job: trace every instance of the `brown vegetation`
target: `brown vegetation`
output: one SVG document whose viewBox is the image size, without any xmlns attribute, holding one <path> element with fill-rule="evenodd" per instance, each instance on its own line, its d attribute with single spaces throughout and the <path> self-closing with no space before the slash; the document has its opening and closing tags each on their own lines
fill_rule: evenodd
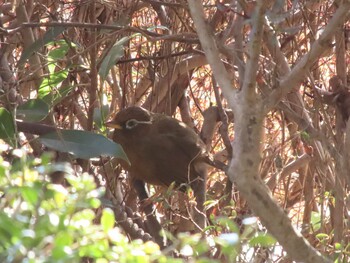
<svg viewBox="0 0 350 263">
<path fill-rule="evenodd" d="M 41 82 L 51 76 L 48 94 L 70 87 L 69 93 L 51 108 L 50 114 L 41 123 L 64 129 L 80 129 L 104 133 L 104 125 L 98 125 L 95 117 L 99 114 L 102 123 L 110 119 L 120 110 L 132 105 L 141 106 L 151 111 L 177 117 L 200 134 L 208 150 L 216 159 L 228 165 L 227 175 L 216 168 L 210 170 L 207 183 L 208 217 L 230 216 L 239 226 L 242 219 L 250 215 L 258 216 L 265 228 L 275 237 L 292 259 L 307 262 L 328 262 L 321 254 L 334 258 L 337 252 L 334 245 L 340 242 L 349 255 L 350 153 L 349 96 L 349 26 L 348 22 L 350 5 L 349 1 L 222 1 L 89 1 L 41 1 L 8 2 L 0 4 L 1 24 L 0 73 L 1 105 L 12 112 L 27 100 L 40 97 L 40 93 L 46 91 Z M 101 162 L 78 162 L 79 167 L 97 176 L 96 180 L 105 185 L 114 204 L 116 216 L 130 237 L 148 239 L 152 237 L 122 223 L 126 220 L 125 208 L 129 217 L 135 217 L 141 229 L 146 229 L 137 211 L 145 212 L 135 200 L 135 195 L 129 188 L 121 167 L 101 159 Z M 184 197 L 171 198 L 167 192 L 159 194 L 158 188 L 149 187 L 159 212 L 163 215 L 160 226 L 154 217 L 150 223 L 157 231 L 162 227 L 176 233 L 181 222 L 177 205 L 171 203 Z M 35 157 L 43 152 L 43 146 L 33 139 L 31 128 L 19 126 L 19 130 L 27 132 L 20 142 L 21 146 L 29 144 Z M 52 62 L 49 53 L 60 47 L 59 39 L 68 44 L 65 55 Z M 60 72 L 65 74 L 61 81 L 54 83 L 54 75 Z M 317 237 L 320 233 L 326 233 L 324 240 Z M 70 158 L 59 156 L 65 160 L 73 162 Z M 303 233 L 304 239 L 296 234 Z M 50 71 L 53 62 L 55 67 Z"/>
</svg>

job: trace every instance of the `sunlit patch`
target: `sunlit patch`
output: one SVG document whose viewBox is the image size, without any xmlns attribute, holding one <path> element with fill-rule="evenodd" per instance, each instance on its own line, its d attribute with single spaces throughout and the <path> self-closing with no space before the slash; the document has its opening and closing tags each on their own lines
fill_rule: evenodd
<svg viewBox="0 0 350 263">
<path fill-rule="evenodd" d="M 189 245 L 185 245 L 180 251 L 180 253 L 184 256 L 192 256 L 193 254 L 193 250 L 191 246 Z"/>
<path fill-rule="evenodd" d="M 187 128 L 187 125 L 183 122 L 179 122 L 179 125 L 185 128 Z"/>
<path fill-rule="evenodd" d="M 219 238 L 223 240 L 229 244 L 231 245 L 235 245 L 238 244 L 239 240 L 239 235 L 236 233 L 224 233 L 220 235 Z"/>
<path fill-rule="evenodd" d="M 243 219 L 242 223 L 245 225 L 252 225 L 257 223 L 257 218 L 255 217 L 250 217 Z"/>
</svg>

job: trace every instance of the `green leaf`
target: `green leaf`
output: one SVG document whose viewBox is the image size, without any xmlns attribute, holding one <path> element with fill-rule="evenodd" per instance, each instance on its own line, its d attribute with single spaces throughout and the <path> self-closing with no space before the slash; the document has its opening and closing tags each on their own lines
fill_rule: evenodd
<svg viewBox="0 0 350 263">
<path fill-rule="evenodd" d="M 328 240 L 330 238 L 328 234 L 324 233 L 320 233 L 316 235 L 316 238 L 319 240 L 323 240 L 327 239 Z"/>
<path fill-rule="evenodd" d="M 123 159 L 129 162 L 127 157 L 124 151 L 120 145 L 115 143 L 107 138 L 101 135 L 90 132 L 77 130 L 64 130 L 57 133 L 58 132 L 50 133 L 46 134 L 40 137 L 41 142 L 48 147 L 58 151 L 71 153 L 78 158 L 87 159 L 102 156 L 112 156 Z"/>
<path fill-rule="evenodd" d="M 238 233 L 239 231 L 239 230 L 235 222 L 229 218 L 227 217 L 218 217 L 216 218 L 215 219 L 215 223 L 218 225 L 223 227 L 228 230 L 232 232 Z"/>
<path fill-rule="evenodd" d="M 316 212 L 312 211 L 311 215 L 311 219 L 310 221 L 312 222 L 310 222 L 312 226 L 313 231 L 318 231 L 321 227 L 321 214 L 318 212 Z"/>
<path fill-rule="evenodd" d="M 52 60 L 56 60 L 64 58 L 66 54 L 68 51 L 69 47 L 68 43 L 64 40 L 58 40 L 60 41 L 55 41 L 51 46 L 54 48 L 49 51 L 47 56 Z"/>
<path fill-rule="evenodd" d="M 71 219 L 73 220 L 71 222 L 73 227 L 77 227 L 78 230 L 81 225 L 87 225 L 85 226 L 92 225 L 93 223 L 93 221 L 95 217 L 95 214 L 92 209 L 86 209 L 79 211 L 75 212 Z M 83 224 L 80 223 L 83 222 Z"/>
<path fill-rule="evenodd" d="M 276 239 L 270 235 L 268 234 L 263 233 L 259 233 L 258 235 L 250 239 L 249 243 L 252 247 L 253 246 L 259 245 L 265 247 L 269 247 L 273 246 L 276 242 Z"/>
<path fill-rule="evenodd" d="M 18 220 L 13 220 L 13 218 L 11 218 L 4 212 L 0 211 L 0 236 L 1 240 L 10 243 L 12 238 L 20 236 L 21 232 L 21 228 L 23 227 L 22 223 Z"/>
<path fill-rule="evenodd" d="M 36 41 L 26 49 L 23 52 L 18 62 L 18 65 L 20 65 L 24 63 L 27 59 L 31 57 L 33 53 L 38 51 L 40 48 L 49 43 L 53 40 L 65 30 L 65 27 L 53 27 L 48 29 L 44 36 Z"/>
<path fill-rule="evenodd" d="M 113 228 L 115 223 L 115 219 L 113 211 L 109 208 L 105 208 L 103 211 L 101 219 L 101 224 L 103 228 L 104 232 L 106 232 L 106 233 L 111 229 Z"/>
<path fill-rule="evenodd" d="M 65 40 L 61 40 L 57 42 L 52 43 L 54 44 L 48 47 L 52 49 L 48 52 L 47 57 L 48 62 L 48 67 L 50 74 L 53 74 L 56 68 L 57 62 L 59 60 L 64 58 L 68 51 L 69 47 L 69 46 Z"/>
<path fill-rule="evenodd" d="M 34 207 L 37 203 L 39 198 L 38 193 L 39 195 L 39 191 L 38 184 L 35 188 L 35 186 L 31 187 L 29 186 L 25 186 L 20 188 L 20 191 L 24 200 L 28 203 L 32 205 Z"/>
<path fill-rule="evenodd" d="M 67 191 L 62 185 L 52 184 L 48 184 L 47 187 L 48 192 L 46 193 L 45 191 L 47 198 L 50 198 L 56 202 L 57 207 L 61 207 L 64 206 L 67 199 L 68 192 Z"/>
<path fill-rule="evenodd" d="M 0 108 L 0 139 L 2 139 L 9 143 L 9 144 L 13 146 L 16 144 L 15 133 L 14 121 L 11 113 L 4 108 Z"/>
<path fill-rule="evenodd" d="M 41 99 L 32 99 L 30 100 L 29 100 L 25 103 L 21 105 L 17 108 L 17 118 L 27 121 L 32 122 L 36 122 L 40 121 L 46 117 L 48 115 L 49 111 L 49 107 L 47 103 L 46 103 Z"/>
<path fill-rule="evenodd" d="M 334 248 L 337 250 L 342 250 L 343 248 L 342 244 L 337 242 L 337 243 L 334 244 Z"/>
<path fill-rule="evenodd" d="M 101 206 L 101 201 L 98 199 L 96 198 L 92 198 L 86 201 L 89 203 L 90 207 L 96 209 Z"/>
<path fill-rule="evenodd" d="M 73 89 L 75 87 L 71 86 L 66 86 L 68 87 L 62 87 L 59 89 L 55 89 L 46 95 L 43 96 L 42 99 L 44 101 L 49 105 L 53 107 L 54 106 L 61 102 L 64 98 L 68 96 Z"/>
<path fill-rule="evenodd" d="M 108 114 L 109 110 L 109 106 L 107 105 L 103 105 L 99 108 L 96 108 L 94 109 L 93 118 L 95 124 L 100 128 L 104 126 L 105 124 L 106 117 Z"/>
<path fill-rule="evenodd" d="M 128 37 L 124 37 L 115 43 L 113 46 L 106 55 L 103 60 L 100 66 L 99 73 L 100 77 L 101 75 L 102 80 L 105 80 L 110 70 L 116 63 L 124 54 L 124 46 L 135 34 L 133 35 Z"/>
<path fill-rule="evenodd" d="M 55 235 L 54 245 L 60 247 L 69 246 L 73 244 L 73 238 L 71 233 L 66 232 L 62 231 L 62 232 L 57 233 L 56 237 Z"/>
<path fill-rule="evenodd" d="M 63 228 L 61 228 L 53 230 L 53 235 L 49 237 L 45 237 L 44 240 L 47 239 L 47 244 L 51 246 L 53 248 L 50 252 L 50 257 L 52 258 L 48 258 L 47 257 L 46 262 L 76 262 L 79 260 L 74 260 L 74 254 L 76 255 L 77 254 L 73 252 L 73 249 L 71 248 L 75 238 L 79 237 L 74 232 L 72 233 L 67 227 L 67 222 Z M 51 233 L 51 231 L 47 231 L 48 233 Z M 51 239 L 54 238 L 54 240 Z M 62 219 L 64 218 L 63 216 Z"/>
<path fill-rule="evenodd" d="M 63 82 L 68 76 L 68 69 L 66 69 L 59 71 L 55 72 L 42 80 L 42 82 L 39 88 L 38 95 L 38 97 L 42 99 L 44 97 L 49 94 Z"/>
</svg>

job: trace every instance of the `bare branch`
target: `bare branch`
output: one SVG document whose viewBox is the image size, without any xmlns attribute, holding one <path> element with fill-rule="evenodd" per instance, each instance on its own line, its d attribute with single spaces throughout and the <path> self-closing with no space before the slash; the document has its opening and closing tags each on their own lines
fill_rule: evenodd
<svg viewBox="0 0 350 263">
<path fill-rule="evenodd" d="M 285 78 L 281 80 L 279 88 L 273 91 L 269 97 L 265 99 L 264 107 L 266 112 L 274 108 L 277 103 L 289 92 L 298 86 L 305 77 L 310 68 L 315 62 L 315 61 L 321 57 L 323 52 L 330 48 L 331 42 L 334 35 L 339 29 L 343 24 L 347 18 L 349 14 L 350 6 L 350 1 L 344 1 L 339 7 L 334 15 L 317 41 L 314 42 L 309 52 L 303 56 L 300 61 Z"/>
<path fill-rule="evenodd" d="M 196 27 L 196 30 L 207 59 L 210 65 L 214 75 L 228 102 L 231 108 L 234 109 L 236 103 L 235 102 L 236 99 L 234 97 L 235 91 L 232 86 L 230 77 L 226 70 L 224 65 L 220 58 L 220 54 L 216 45 L 215 40 L 213 34 L 209 29 L 206 22 L 202 1 L 194 0 L 189 0 L 188 2 L 192 18 Z"/>
</svg>

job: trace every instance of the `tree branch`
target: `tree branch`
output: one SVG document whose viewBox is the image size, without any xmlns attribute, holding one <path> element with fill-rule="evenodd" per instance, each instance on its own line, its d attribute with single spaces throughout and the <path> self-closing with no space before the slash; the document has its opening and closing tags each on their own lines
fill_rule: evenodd
<svg viewBox="0 0 350 263">
<path fill-rule="evenodd" d="M 293 227 L 290 220 L 283 210 L 274 200 L 267 188 L 262 182 L 258 174 L 259 170 L 262 138 L 262 131 L 264 114 L 261 103 L 257 103 L 255 85 L 258 60 L 260 52 L 260 45 L 262 34 L 262 23 L 265 9 L 269 2 L 265 1 L 259 3 L 253 21 L 252 35 L 249 53 L 251 56 L 247 64 L 243 86 L 243 92 L 236 92 L 232 89 L 231 84 L 222 62 L 213 38 L 205 23 L 204 13 L 201 1 L 189 0 L 189 5 L 199 38 L 209 63 L 212 68 L 215 78 L 218 82 L 230 106 L 234 109 L 235 119 L 235 135 L 233 156 L 228 173 L 230 179 L 235 182 L 242 195 L 247 201 L 249 205 L 267 228 L 277 239 L 291 257 L 296 260 L 306 262 L 330 262 L 315 249 Z"/>
<path fill-rule="evenodd" d="M 338 31 L 348 17 L 350 8 L 350 1 L 343 1 L 337 10 L 321 35 L 312 45 L 310 51 L 301 58 L 301 59 L 285 78 L 281 80 L 279 88 L 274 90 L 269 97 L 266 98 L 264 103 L 265 111 L 267 112 L 274 108 L 285 95 L 299 85 L 309 71 L 314 62 L 322 56 L 323 52 L 330 48 L 334 34 L 334 33 Z"/>
<path fill-rule="evenodd" d="M 233 110 L 236 104 L 235 91 L 232 86 L 230 77 L 225 67 L 223 62 L 221 61 L 220 56 L 215 40 L 213 33 L 210 31 L 206 22 L 202 1 L 196 0 L 189 0 L 188 2 L 190 10 L 191 15 L 194 22 L 199 39 L 204 52 L 213 72 L 214 76 L 223 92 L 230 106 Z"/>
</svg>

